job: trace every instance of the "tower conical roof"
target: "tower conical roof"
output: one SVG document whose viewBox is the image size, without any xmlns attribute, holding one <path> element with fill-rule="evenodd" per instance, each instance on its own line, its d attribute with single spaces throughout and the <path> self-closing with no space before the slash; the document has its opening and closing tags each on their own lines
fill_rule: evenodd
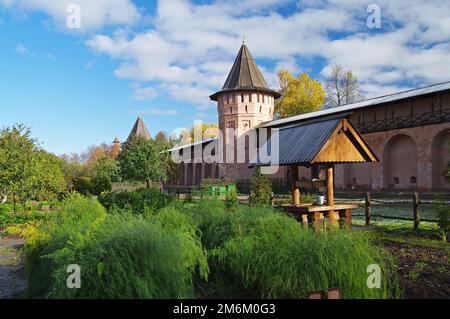
<svg viewBox="0 0 450 319">
<path fill-rule="evenodd" d="M 146 140 L 150 140 L 151 138 L 150 134 L 144 122 L 141 117 L 138 117 L 128 137 L 127 141 L 128 141 L 133 137 L 138 137 L 143 138 Z"/>
<path fill-rule="evenodd" d="M 234 63 L 222 89 L 222 90 L 210 96 L 211 100 L 217 100 L 218 95 L 221 93 L 231 91 L 260 91 L 272 94 L 277 98 L 281 95 L 280 94 L 270 89 L 263 75 L 259 69 L 255 61 L 246 44 L 243 43 L 239 51 Z"/>
</svg>

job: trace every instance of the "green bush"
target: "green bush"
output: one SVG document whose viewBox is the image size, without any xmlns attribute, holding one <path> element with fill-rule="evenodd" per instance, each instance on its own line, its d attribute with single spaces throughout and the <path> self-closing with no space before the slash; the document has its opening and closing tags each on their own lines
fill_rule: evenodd
<svg viewBox="0 0 450 319">
<path fill-rule="evenodd" d="M 450 235 L 450 206 L 444 202 L 439 202 L 441 203 L 435 204 L 434 208 L 438 222 L 438 226 L 441 233 L 442 238 L 446 240 Z"/>
<path fill-rule="evenodd" d="M 250 193 L 249 200 L 250 205 L 256 206 L 263 205 L 270 205 L 271 200 L 272 188 L 271 180 L 266 176 L 261 173 L 261 168 L 257 167 L 251 179 Z"/>
<path fill-rule="evenodd" d="M 228 211 L 234 211 L 236 208 L 238 204 L 237 190 L 234 187 L 226 192 L 226 196 L 225 201 L 226 207 Z"/>
<path fill-rule="evenodd" d="M 133 213 L 140 214 L 144 213 L 146 210 L 157 211 L 177 201 L 175 197 L 163 194 L 159 189 L 154 188 L 137 190 L 138 191 L 122 191 L 122 192 L 106 194 L 99 197 L 99 201 L 109 210 L 114 207 L 131 210 Z"/>
<path fill-rule="evenodd" d="M 343 298 L 383 298 L 398 296 L 395 275 L 391 272 L 392 262 L 383 251 L 372 243 L 366 232 L 352 232 L 345 230 L 336 230 L 317 235 L 314 231 L 301 229 L 298 223 L 292 218 L 278 211 L 268 208 L 241 206 L 233 213 L 227 213 L 222 203 L 204 201 L 185 210 L 196 222 L 202 233 L 202 242 L 209 252 L 209 264 L 211 271 L 210 281 L 216 282 L 219 287 L 232 286 L 232 294 L 268 298 L 306 298 L 308 292 L 335 287 L 340 287 Z M 369 264 L 379 264 L 384 273 L 382 285 L 382 289 L 369 289 L 366 284 L 367 276 L 366 269 Z"/>
<path fill-rule="evenodd" d="M 72 298 L 187 298 L 193 296 L 193 275 L 199 273 L 202 278 L 206 278 L 208 271 L 206 256 L 201 246 L 198 232 L 193 222 L 187 217 L 172 209 L 163 210 L 157 215 L 118 214 L 108 215 L 103 207 L 93 199 L 76 198 L 68 200 L 62 212 L 27 241 L 25 248 L 26 254 L 26 272 L 29 284 L 27 293 L 29 297 Z M 67 267 L 70 263 L 81 266 L 81 289 L 68 289 L 66 285 Z"/>
</svg>

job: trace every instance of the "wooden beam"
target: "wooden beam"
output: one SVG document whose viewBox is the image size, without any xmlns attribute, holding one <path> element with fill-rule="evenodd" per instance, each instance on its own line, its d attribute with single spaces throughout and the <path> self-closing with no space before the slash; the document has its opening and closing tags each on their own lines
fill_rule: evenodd
<svg viewBox="0 0 450 319">
<path fill-rule="evenodd" d="M 297 181 L 299 180 L 298 167 L 297 165 L 292 165 L 291 168 L 292 182 L 292 186 L 291 190 L 292 194 L 292 201 L 293 205 L 300 205 L 300 191 L 296 184 Z"/>
<path fill-rule="evenodd" d="M 334 181 L 333 170 L 333 166 L 329 166 L 326 171 L 327 173 L 327 205 L 329 206 L 333 206 L 334 204 Z"/>
</svg>

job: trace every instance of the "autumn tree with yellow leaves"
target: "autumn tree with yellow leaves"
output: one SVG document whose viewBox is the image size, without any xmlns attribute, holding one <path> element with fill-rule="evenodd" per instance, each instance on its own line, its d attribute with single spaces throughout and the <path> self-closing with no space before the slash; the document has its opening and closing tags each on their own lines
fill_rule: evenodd
<svg viewBox="0 0 450 319">
<path fill-rule="evenodd" d="M 288 70 L 280 70 L 278 73 L 281 97 L 276 103 L 275 108 L 275 112 L 277 116 L 283 118 L 309 112 L 320 110 L 323 106 L 325 102 L 325 98 L 326 94 L 320 82 L 311 78 L 307 73 L 301 73 L 298 77 L 294 77 Z"/>
</svg>

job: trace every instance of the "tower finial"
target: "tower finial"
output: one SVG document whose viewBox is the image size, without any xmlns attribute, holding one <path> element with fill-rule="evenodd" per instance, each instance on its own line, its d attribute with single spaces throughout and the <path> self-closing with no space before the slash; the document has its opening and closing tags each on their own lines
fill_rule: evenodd
<svg viewBox="0 0 450 319">
<path fill-rule="evenodd" d="M 246 36 L 243 36 L 242 44 L 245 45 L 246 45 Z"/>
</svg>

